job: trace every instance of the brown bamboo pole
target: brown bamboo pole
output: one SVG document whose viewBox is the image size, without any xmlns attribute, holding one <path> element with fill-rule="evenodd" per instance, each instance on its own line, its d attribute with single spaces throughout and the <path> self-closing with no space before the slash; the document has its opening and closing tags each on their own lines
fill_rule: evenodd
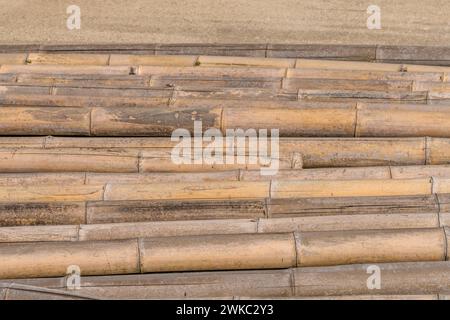
<svg viewBox="0 0 450 320">
<path fill-rule="evenodd" d="M 448 129 L 450 125 L 450 113 L 447 107 L 433 106 L 429 106 L 425 107 L 421 106 L 403 105 L 392 106 L 380 105 L 373 105 L 367 106 L 359 104 L 358 108 L 357 121 L 355 136 L 395 136 L 399 137 L 404 136 L 424 136 L 449 137 Z"/>
<path fill-rule="evenodd" d="M 55 108 L 51 107 L 47 108 L 21 107 L 2 107 L 2 112 L 0 115 L 0 124 L 2 128 L 1 135 L 50 135 L 54 134 L 65 135 L 90 135 L 90 110 L 77 108 Z"/>
<path fill-rule="evenodd" d="M 237 295 L 248 296 L 257 294 L 262 297 L 283 296 L 290 296 L 292 292 L 291 280 L 292 272 L 288 270 L 259 270 L 255 271 L 204 272 L 198 273 L 173 273 L 165 274 L 161 273 L 137 275 L 92 277 L 83 277 L 86 281 L 81 281 L 81 289 L 76 291 L 80 294 L 100 298 L 121 299 L 128 299 L 132 298 L 143 299 L 191 298 L 198 297 L 220 297 L 233 296 L 232 292 Z M 66 291 L 64 278 L 40 279 L 14 280 L 15 285 L 25 284 L 34 286 Z M 13 281 L 3 281 L 7 286 Z"/>
<path fill-rule="evenodd" d="M 398 64 L 380 63 L 367 62 L 353 61 L 343 61 L 327 60 L 305 59 L 297 59 L 295 67 L 299 69 L 314 69 L 337 70 L 347 70 L 370 71 L 399 72 L 402 71 L 402 65 Z"/>
<path fill-rule="evenodd" d="M 331 168 L 297 169 L 280 169 L 274 176 L 262 176 L 260 170 L 240 170 L 239 180 L 246 181 L 255 181 L 276 179 L 287 180 L 344 180 L 367 179 L 391 179 L 390 166 L 381 166 L 379 167 L 357 167 Z M 417 171 L 426 169 L 420 169 L 412 172 L 410 177 L 406 178 L 415 178 L 415 174 L 420 175 Z M 444 175 L 446 174 L 446 170 L 438 170 Z M 428 177 L 433 175 L 425 175 L 425 173 L 421 177 Z M 436 167 L 435 170 L 430 172 L 438 171 Z M 450 177 L 450 171 L 448 175 Z"/>
<path fill-rule="evenodd" d="M 198 58 L 197 56 L 177 55 L 160 55 L 156 56 L 148 55 L 136 55 L 130 54 L 126 55 L 120 54 L 113 54 L 110 56 L 109 65 L 130 65 L 135 66 L 144 65 L 167 66 L 174 66 L 183 67 L 194 66 L 196 63 Z"/>
<path fill-rule="evenodd" d="M 76 201 L 99 200 L 103 199 L 104 185 L 70 185 L 64 186 L 54 184 L 47 186 L 6 186 L 0 187 L 0 201 L 5 202 L 72 202 Z"/>
<path fill-rule="evenodd" d="M 88 276 L 82 278 L 81 289 L 76 291 L 80 295 L 97 298 L 122 299 L 158 299 L 227 298 L 242 299 L 246 297 L 257 297 L 261 299 L 281 298 L 286 299 L 306 298 L 342 299 L 348 296 L 357 298 L 361 296 L 370 297 L 374 299 L 383 297 L 392 296 L 399 298 L 408 296 L 414 298 L 439 295 L 442 300 L 447 297 L 446 292 L 450 282 L 449 275 L 450 262 L 406 262 L 379 264 L 381 277 L 381 288 L 377 290 L 370 290 L 367 286 L 369 264 L 361 265 L 351 265 L 328 267 L 307 267 L 294 269 L 270 270 L 202 272 L 164 273 L 146 274 L 142 275 Z M 73 295 L 73 290 L 67 290 L 64 278 L 33 279 L 3 280 L 0 285 L 14 288 L 23 286 L 62 291 Z M 12 291 L 6 296 L 12 299 L 16 296 Z"/>
<path fill-rule="evenodd" d="M 0 102 L 2 105 L 19 106 L 63 107 L 112 107 L 116 106 L 131 107 L 138 105 L 150 107 L 157 106 L 168 105 L 170 97 L 149 97 L 145 98 L 141 97 L 114 97 L 108 96 L 104 97 L 100 96 L 80 96 L 48 95 L 48 90 L 47 93 L 42 95 L 11 94 L 0 96 Z M 23 78 L 26 76 L 22 75 L 20 76 Z"/>
<path fill-rule="evenodd" d="M 5 172 L 108 172 L 139 172 L 139 157 L 138 152 L 133 151 L 117 150 L 113 151 L 105 150 L 73 149 L 30 149 L 0 149 L 0 171 Z"/>
<path fill-rule="evenodd" d="M 327 197 L 371 196 L 391 196 L 414 195 L 426 195 L 432 193 L 432 183 L 431 179 L 413 179 L 395 180 L 391 179 L 389 180 L 341 180 L 305 181 L 279 181 L 275 180 L 271 182 L 271 198 L 278 199 L 276 198 Z"/>
<path fill-rule="evenodd" d="M 139 75 L 163 75 L 193 77 L 218 77 L 263 78 L 281 78 L 285 76 L 286 72 L 286 68 L 269 68 L 247 67 L 223 67 L 219 68 L 209 67 L 179 67 L 157 66 L 141 66 L 139 69 Z"/>
<path fill-rule="evenodd" d="M 33 185 L 48 185 L 53 184 L 70 185 L 85 184 L 87 174 L 79 172 L 73 173 L 62 172 L 50 173 L 45 173 L 39 172 L 37 173 L 0 173 L 0 186 L 9 186 L 18 185 L 22 186 Z M 95 183 L 89 183 L 92 184 L 97 184 Z"/>
<path fill-rule="evenodd" d="M 288 199 L 286 198 L 281 199 L 273 198 L 267 202 L 267 209 L 268 217 L 273 218 L 284 218 L 314 216 L 367 215 L 371 215 L 378 214 L 382 215 L 401 214 L 427 214 L 432 213 L 437 216 L 444 203 L 445 195 L 433 195 L 406 196 L 378 196 L 362 197 L 358 196 L 342 197 L 293 198 Z M 443 201 L 438 201 L 441 197 Z"/>
<path fill-rule="evenodd" d="M 332 267 L 323 267 L 299 268 L 294 270 L 295 276 L 295 295 L 300 296 L 337 295 L 372 294 L 376 291 L 376 294 L 433 294 L 446 291 L 450 282 L 449 274 L 449 262 L 411 262 L 407 263 L 396 263 L 376 264 L 380 268 L 381 286 L 379 290 L 370 290 L 367 285 L 368 277 L 372 274 L 367 271 L 371 265 L 348 265 Z"/>
<path fill-rule="evenodd" d="M 424 261 L 441 261 L 446 259 L 446 242 L 443 228 L 419 229 L 329 232 L 253 234 L 231 235 L 215 235 L 151 238 L 139 239 L 139 248 L 136 240 L 129 240 L 74 242 L 56 242 L 8 244 L 0 244 L 0 278 L 40 277 L 63 276 L 68 265 L 78 265 L 85 275 L 125 273 L 209 270 L 263 269 L 283 268 L 299 266 L 335 265 L 349 263 L 370 263 Z"/>
<path fill-rule="evenodd" d="M 0 69 L 0 73 L 29 73 L 52 74 L 98 74 L 121 75 L 126 75 L 130 74 L 130 68 L 127 66 L 108 66 L 78 65 L 80 66 L 72 65 L 41 65 L 37 64 L 35 65 L 2 65 Z"/>
<path fill-rule="evenodd" d="M 23 53 L 4 53 L 0 54 L 0 65 L 9 64 L 24 64 L 27 56 L 27 54 Z"/>
<path fill-rule="evenodd" d="M 390 219 L 395 219 L 391 226 L 421 226 L 437 224 L 438 214 L 441 226 L 450 225 L 446 219 L 448 212 L 448 197 L 442 194 L 436 195 L 418 195 L 417 196 L 347 197 L 329 197 L 277 199 L 234 199 L 212 200 L 201 199 L 171 200 L 104 201 L 72 202 L 57 202 L 50 200 L 43 202 L 5 202 L 0 205 L 0 213 L 3 218 L 1 222 L 2 226 L 50 225 L 67 224 L 83 224 L 140 223 L 156 221 L 171 221 L 229 219 L 288 218 L 284 220 L 277 220 L 280 224 L 279 228 L 299 228 L 306 231 L 324 230 L 343 229 L 376 227 L 389 224 Z M 259 227 L 270 227 L 273 222 L 260 220 Z M 340 219 L 343 224 L 335 224 Z"/>
<path fill-rule="evenodd" d="M 196 200 L 189 199 L 187 200 L 174 200 L 126 201 L 91 201 L 87 203 L 86 223 L 91 224 L 136 222 L 191 220 L 222 219 L 253 219 L 265 217 L 266 213 L 265 199 L 250 199 Z"/>
<path fill-rule="evenodd" d="M 437 261 L 446 259 L 446 243 L 444 230 L 440 228 L 432 229 L 421 229 L 362 231 L 330 232 L 308 233 L 299 233 L 297 237 L 297 262 L 298 266 L 315 266 L 338 265 L 358 263 L 368 263 L 422 261 Z"/>
<path fill-rule="evenodd" d="M 295 59 L 271 58 L 249 57 L 218 56 L 199 56 L 197 62 L 200 67 L 226 67 L 230 66 L 235 67 L 263 67 L 286 68 L 291 68 L 295 66 Z"/>
<path fill-rule="evenodd" d="M 193 132 L 194 127 L 194 123 L 193 119 L 202 119 L 202 124 L 205 128 L 210 127 L 220 128 L 221 109 L 200 108 L 195 110 L 185 109 L 155 108 L 140 107 L 126 108 L 117 107 L 119 108 L 95 108 L 92 110 L 91 131 L 92 135 L 105 136 L 137 136 L 141 135 L 160 136 L 170 136 L 175 129 L 180 128 L 184 128 Z"/>
<path fill-rule="evenodd" d="M 269 196 L 270 181 L 250 182 L 241 181 L 237 182 L 225 182 L 203 183 L 201 185 L 197 185 L 190 183 L 175 183 L 168 185 L 164 183 L 157 183 L 149 185 L 141 184 L 107 184 L 104 193 L 104 200 L 138 200 L 181 199 L 236 199 L 265 198 Z"/>
<path fill-rule="evenodd" d="M 314 216 L 268 219 L 231 219 L 164 221 L 121 223 L 93 224 L 89 225 L 42 226 L 0 227 L 0 242 L 42 242 L 65 241 L 95 241 L 129 239 L 157 237 L 190 236 L 241 234 L 270 233 L 295 232 L 295 231 L 308 232 L 329 231 L 407 229 L 439 227 L 439 219 L 437 213 L 424 213 L 400 214 L 393 213 L 389 214 L 366 214 Z"/>
<path fill-rule="evenodd" d="M 291 169 L 325 167 L 379 166 L 384 165 L 414 165 L 425 164 L 427 158 L 438 160 L 428 155 L 434 154 L 434 144 L 423 138 L 317 138 L 279 138 L 279 151 L 280 169 Z M 167 138 L 99 138 L 74 138 L 48 137 L 45 141 L 46 148 L 116 148 L 135 149 L 144 151 L 142 155 L 144 159 L 144 154 L 151 158 L 157 159 L 161 164 L 166 163 L 168 168 L 173 164 L 170 158 L 170 152 L 178 142 L 172 142 Z M 445 163 L 445 148 L 441 153 L 440 162 Z"/>
<path fill-rule="evenodd" d="M 195 237 L 148 238 L 140 241 L 141 260 L 141 272 L 157 272 L 189 270 L 208 270 L 286 268 L 295 265 L 295 242 L 292 234 L 258 234 L 256 235 L 218 235 Z"/>
<path fill-rule="evenodd" d="M 445 98 L 447 97 L 442 97 L 436 94 L 432 94 L 427 91 L 415 91 L 411 92 L 399 91 L 377 91 L 361 90 L 357 91 L 353 90 L 331 89 L 326 90 L 308 89 L 300 89 L 298 92 L 298 100 L 304 101 L 327 102 L 350 102 L 356 99 L 360 102 L 400 102 L 404 103 L 406 102 L 418 104 L 426 104 L 429 99 L 436 99 Z"/>
<path fill-rule="evenodd" d="M 78 65 L 82 66 L 99 65 L 108 65 L 109 58 L 109 54 L 80 54 L 74 53 L 70 54 L 40 53 L 30 53 L 27 58 L 27 63 L 33 65 Z"/>
<path fill-rule="evenodd" d="M 25 203 L 23 202 L 4 202 L 0 203 L 0 226 L 23 226 L 46 225 L 65 225 L 86 223 L 86 204 L 83 202 L 48 202 Z"/>
<path fill-rule="evenodd" d="M 341 136 L 346 137 L 354 135 L 355 119 L 355 110 L 353 106 L 338 108 L 335 107 L 331 108 L 322 107 L 318 108 L 286 108 L 278 110 L 271 108 L 225 108 L 222 113 L 221 130 L 242 128 L 267 129 L 278 129 L 281 136 Z"/>
<path fill-rule="evenodd" d="M 56 94 L 59 87 L 80 88 L 111 88 L 115 89 L 120 88 L 145 88 L 149 86 L 151 77 L 143 77 L 131 75 L 94 75 L 90 74 L 82 75 L 75 75 L 53 74 L 46 75 L 31 73 L 25 74 L 17 74 L 16 83 L 8 82 L 8 86 L 10 84 L 25 86 L 30 86 L 51 87 L 51 94 Z"/>
<path fill-rule="evenodd" d="M 358 80 L 336 79 L 313 79 L 291 78 L 284 78 L 282 88 L 288 92 L 298 92 L 298 90 L 320 90 L 324 91 L 331 90 L 337 90 L 366 91 L 392 92 L 407 93 L 413 91 L 413 82 L 405 80 L 379 81 L 381 80 Z"/>
<path fill-rule="evenodd" d="M 69 244 L 64 242 L 7 244 L 0 247 L 0 278 L 4 279 L 26 277 L 44 277 L 61 276 L 65 275 L 69 266 L 74 265 L 79 266 L 84 275 L 98 275 L 132 273 L 138 273 L 140 269 L 138 247 L 136 240 L 123 240 L 125 241 L 91 242 L 73 242 Z"/>
<path fill-rule="evenodd" d="M 401 80 L 406 81 L 437 82 L 442 81 L 445 73 L 439 72 L 408 72 L 382 71 L 374 70 L 374 71 L 351 69 L 352 70 L 327 69 L 315 69 L 301 68 L 299 69 L 288 69 L 287 78 L 314 79 L 337 79 L 360 80 L 397 81 Z M 413 89 L 421 91 L 419 88 L 423 88 L 416 85 Z"/>
<path fill-rule="evenodd" d="M 279 180 L 362 180 L 367 179 L 371 180 L 378 179 L 417 179 L 434 177 L 439 178 L 450 178 L 450 165 L 424 165 L 420 166 L 392 166 L 370 167 L 349 167 L 298 169 L 280 169 L 274 176 L 262 176 L 260 170 L 239 170 L 192 172 L 162 172 L 140 173 L 127 173 L 115 172 L 111 173 L 81 172 L 72 172 L 0 173 L 0 186 L 27 185 L 72 184 L 84 184 L 129 183 L 145 184 L 151 183 L 194 182 L 231 181 L 266 181 L 274 179 Z M 88 165 L 81 170 L 87 170 Z"/>
<path fill-rule="evenodd" d="M 3 134 L 25 135 L 29 134 L 34 135 L 55 134 L 60 135 L 137 136 L 141 135 L 169 137 L 176 128 L 184 128 L 193 132 L 195 119 L 203 119 L 203 130 L 212 127 L 219 129 L 225 134 L 227 129 L 278 129 L 281 136 L 325 137 L 329 136 L 350 137 L 356 136 L 375 137 L 421 137 L 425 136 L 448 137 L 448 108 L 443 106 L 428 107 L 407 105 L 403 106 L 367 105 L 359 104 L 358 109 L 353 106 L 335 106 L 328 108 L 323 106 L 288 108 L 281 110 L 274 108 L 244 108 L 198 107 L 194 109 L 184 108 L 129 107 L 85 108 L 25 107 L 4 107 L 0 122 L 5 128 Z M 278 117 L 273 117 L 274 111 Z M 409 126 L 413 122 L 416 126 Z"/>
</svg>

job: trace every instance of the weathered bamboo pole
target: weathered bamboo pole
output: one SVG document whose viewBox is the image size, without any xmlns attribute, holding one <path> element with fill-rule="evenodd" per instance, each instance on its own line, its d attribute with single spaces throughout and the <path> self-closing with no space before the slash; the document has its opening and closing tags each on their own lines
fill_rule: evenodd
<svg viewBox="0 0 450 320">
<path fill-rule="evenodd" d="M 61 108 L 45 107 L 41 108 L 29 107 L 2 107 L 2 112 L 0 115 L 0 124 L 2 128 L 1 135 L 89 135 L 90 133 L 90 110 L 77 108 Z"/>
<path fill-rule="evenodd" d="M 71 294 L 76 294 L 93 298 L 126 299 L 153 299 L 170 298 L 174 299 L 211 298 L 229 298 L 240 299 L 246 297 L 257 297 L 261 299 L 280 298 L 288 298 L 293 299 L 305 297 L 314 299 L 318 297 L 326 299 L 341 299 L 347 296 L 354 297 L 363 296 L 375 299 L 390 296 L 403 297 L 407 296 L 415 298 L 433 296 L 434 299 L 437 292 L 440 299 L 445 299 L 450 281 L 450 262 L 406 262 L 396 263 L 376 264 L 380 268 L 381 284 L 380 289 L 372 290 L 368 288 L 367 281 L 370 274 L 366 272 L 371 265 L 350 265 L 330 267 L 308 267 L 284 270 L 236 271 L 176 273 L 161 273 L 140 275 L 94 276 L 82 277 L 81 289 L 76 291 L 67 289 L 65 278 L 59 278 L 4 280 L 0 283 L 2 287 L 21 288 L 38 288 L 61 291 Z M 28 296 L 11 290 L 5 298 L 12 299 Z"/>
<path fill-rule="evenodd" d="M 254 219 L 266 217 L 267 212 L 265 199 L 249 199 L 195 200 L 189 199 L 187 200 L 164 200 L 160 201 L 156 200 L 144 201 L 89 201 L 86 206 L 86 223 L 91 224 L 114 223 L 156 221 L 200 220 L 213 219 Z"/>
<path fill-rule="evenodd" d="M 114 150 L 116 151 L 102 150 L 76 149 L 30 149 L 0 149 L 0 170 L 3 172 L 98 172 L 139 172 L 139 155 L 137 151 Z"/>
<path fill-rule="evenodd" d="M 85 225 L 58 225 L 11 227 L 0 227 L 0 242 L 42 242 L 65 241 L 92 241 L 130 239 L 154 237 L 195 236 L 227 234 L 277 233 L 298 231 L 305 232 L 332 231 L 361 230 L 373 230 L 431 228 L 440 226 L 439 214 L 431 212 L 424 213 L 356 214 L 345 214 L 310 216 L 285 218 L 257 219 L 194 220 L 166 221 L 97 224 Z"/>
<path fill-rule="evenodd" d="M 433 82 L 440 83 L 444 78 L 446 73 L 440 72 L 406 72 L 384 71 L 371 71 L 357 70 L 321 69 L 315 69 L 302 68 L 298 69 L 288 69 L 286 78 L 315 79 L 337 79 L 360 80 L 395 81 L 418 81 L 423 82 L 427 85 L 432 85 Z M 416 86 L 412 87 L 418 91 L 426 90 L 425 87 Z"/>
<path fill-rule="evenodd" d="M 3 107 L 0 123 L 4 128 L 2 135 L 86 135 L 109 136 L 170 136 L 175 129 L 184 128 L 193 133 L 195 119 L 203 120 L 203 130 L 212 127 L 219 129 L 225 134 L 227 129 L 278 129 L 281 136 L 306 137 L 322 136 L 353 137 L 422 137 L 426 136 L 441 137 L 450 137 L 448 120 L 450 112 L 446 106 L 393 105 L 361 104 L 356 107 L 348 104 L 328 107 L 323 105 L 286 108 L 279 109 L 274 107 L 241 107 L 199 106 L 190 108 L 186 106 L 170 108 L 165 107 L 105 107 L 82 108 L 52 107 Z M 275 112 L 277 117 L 272 117 Z"/>
<path fill-rule="evenodd" d="M 450 224 L 449 219 L 448 198 L 445 194 L 417 196 L 337 197 L 318 197 L 271 199 L 237 199 L 209 200 L 203 199 L 165 200 L 105 201 L 71 202 L 61 202 L 50 200 L 43 202 L 3 202 L 0 206 L 0 213 L 3 217 L 0 222 L 1 226 L 53 225 L 64 224 L 97 224 L 162 221 L 229 219 L 289 218 L 286 220 L 279 220 L 279 228 L 290 228 L 290 220 L 295 228 L 298 221 L 298 228 L 350 228 L 356 226 L 364 227 L 371 224 L 375 228 L 394 216 L 399 222 L 399 228 L 404 223 L 412 226 L 416 223 L 434 224 L 439 219 L 442 226 Z M 277 223 L 260 220 L 259 226 L 269 228 L 271 223 Z M 307 219 L 288 219 L 312 217 L 310 225 Z M 341 218 L 342 225 L 335 224 Z M 408 219 L 410 215 L 419 219 Z M 377 220 L 368 222 L 372 217 Z M 24 190 L 27 186 L 18 186 Z"/>
<path fill-rule="evenodd" d="M 85 275 L 94 275 L 138 273 L 140 269 L 139 264 L 139 260 L 138 245 L 136 240 L 123 240 L 119 241 L 95 242 L 73 242 L 69 244 L 64 242 L 16 244 L 7 244 L 0 247 L 0 279 L 27 277 L 60 276 L 66 274 L 68 267 L 72 265 L 78 265 Z"/>
<path fill-rule="evenodd" d="M 37 203 L 50 202 L 71 202 L 93 200 L 103 200 L 104 185 L 70 185 L 64 186 L 52 184 L 47 186 L 4 186 L 0 187 L 0 202 L 33 202 Z"/>
<path fill-rule="evenodd" d="M 173 183 L 169 185 L 165 183 L 142 184 L 136 183 L 125 183 L 121 184 L 109 183 L 105 185 L 69 185 L 61 187 L 57 185 L 41 186 L 22 186 L 18 185 L 4 186 L 0 188 L 0 201 L 21 202 L 72 201 L 105 200 L 111 201 L 134 200 L 143 200 L 234 199 L 270 198 L 274 199 L 281 198 L 345 197 L 384 196 L 429 195 L 435 193 L 450 193 L 450 179 L 438 178 L 434 179 L 386 179 L 364 180 L 307 180 L 239 181 L 206 182 L 199 184 L 188 182 Z"/>
<path fill-rule="evenodd" d="M 78 65 L 82 66 L 97 65 L 103 65 L 105 66 L 109 64 L 108 62 L 110 58 L 108 54 L 79 54 L 75 53 L 71 54 L 56 54 L 34 53 L 30 53 L 26 60 L 27 64 L 34 65 Z"/>
<path fill-rule="evenodd" d="M 333 232 L 277 233 L 260 234 L 216 235 L 152 238 L 145 238 L 137 240 L 119 240 L 104 242 L 99 241 L 89 242 L 57 242 L 9 244 L 0 244 L 0 275 L 2 279 L 26 277 L 47 277 L 63 275 L 68 265 L 78 265 L 85 275 L 125 273 L 208 270 L 221 270 L 283 268 L 298 266 L 332 265 L 350 263 L 373 263 L 419 261 L 445 261 L 447 244 L 444 230 L 440 228 L 432 229 L 413 229 Z M 99 250 L 104 254 L 98 255 Z"/>
<path fill-rule="evenodd" d="M 279 181 L 275 180 L 271 182 L 271 191 L 270 189 L 271 198 L 290 198 L 313 197 L 338 197 L 361 196 L 383 196 L 422 195 L 431 194 L 433 185 L 431 179 L 413 179 L 395 180 L 392 179 L 388 180 L 347 180 L 299 181 Z"/>
<path fill-rule="evenodd" d="M 130 67 L 126 66 L 108 66 L 86 65 L 82 65 L 78 66 L 74 65 L 41 65 L 37 64 L 35 65 L 1 65 L 0 73 L 29 73 L 52 74 L 98 74 L 121 75 L 126 75 L 130 74 Z"/>
<path fill-rule="evenodd" d="M 298 266 L 316 266 L 339 265 L 370 262 L 371 263 L 392 262 L 403 261 L 401 262 L 416 261 L 438 261 L 446 259 L 446 251 L 447 245 L 445 233 L 442 228 L 436 229 L 421 229 L 366 231 L 326 232 L 308 233 L 299 233 L 296 240 L 298 244 L 297 263 Z"/>
<path fill-rule="evenodd" d="M 83 202 L 41 202 L 33 203 L 11 202 L 2 202 L 0 205 L 0 226 L 6 226 L 51 225 L 66 225 L 86 223 L 86 204 Z"/>
<path fill-rule="evenodd" d="M 198 66 L 203 67 L 222 67 L 226 66 L 241 67 L 263 67 L 286 68 L 291 68 L 295 66 L 296 59 L 271 58 L 249 57 L 238 57 L 216 56 L 199 56 L 197 62 Z"/>
</svg>

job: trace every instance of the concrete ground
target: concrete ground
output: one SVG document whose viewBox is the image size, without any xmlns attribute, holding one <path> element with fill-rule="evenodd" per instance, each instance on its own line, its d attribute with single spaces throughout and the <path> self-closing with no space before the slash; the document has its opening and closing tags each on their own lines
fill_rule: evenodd
<svg viewBox="0 0 450 320">
<path fill-rule="evenodd" d="M 135 0 L 131 1 L 115 0 L 0 0 L 0 43 L 125 43 L 152 42 L 175 43 L 308 43 L 432 45 L 441 46 L 450 46 L 450 0 L 370 0 L 366 1 L 348 0 L 171 0 Z M 366 26 L 367 8 L 371 3 L 381 7 L 382 30 L 368 30 Z M 66 7 L 76 3 L 81 9 L 81 30 L 68 30 L 66 26 Z"/>
</svg>

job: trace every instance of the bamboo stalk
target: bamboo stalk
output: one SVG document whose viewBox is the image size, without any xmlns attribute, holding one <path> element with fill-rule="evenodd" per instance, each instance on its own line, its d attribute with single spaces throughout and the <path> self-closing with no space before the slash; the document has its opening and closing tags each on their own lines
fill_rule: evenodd
<svg viewBox="0 0 450 320">
<path fill-rule="evenodd" d="M 0 65 L 9 64 L 24 64 L 27 56 L 27 54 L 21 53 L 4 53 L 0 54 Z"/>
<path fill-rule="evenodd" d="M 244 218 L 253 219 L 266 217 L 265 199 L 251 199 L 205 200 L 193 200 L 189 199 L 184 201 L 177 200 L 125 201 L 96 201 L 87 203 L 86 223 L 91 224 L 114 223 L 134 222 L 157 221 L 196 220 L 215 219 L 240 219 Z"/>
<path fill-rule="evenodd" d="M 406 262 L 396 263 L 376 264 L 380 268 L 381 280 L 381 288 L 377 290 L 370 290 L 367 286 L 367 280 L 371 274 L 367 272 L 369 265 L 351 265 L 328 267 L 307 267 L 295 269 L 240 271 L 161 273 L 139 275 L 89 276 L 82 277 L 81 288 L 75 293 L 88 297 L 116 299 L 161 299 L 224 298 L 244 299 L 244 297 L 256 297 L 260 299 L 283 298 L 289 298 L 293 299 L 306 297 L 309 299 L 318 297 L 328 299 L 363 296 L 375 299 L 388 296 L 404 297 L 431 296 L 435 297 L 437 292 L 440 299 L 445 299 L 447 290 L 450 282 L 450 262 Z M 2 280 L 1 285 L 13 288 L 23 286 L 62 291 L 73 295 L 73 290 L 66 289 L 66 283 L 64 278 Z M 10 291 L 8 295 L 12 300 L 16 295 Z"/>
<path fill-rule="evenodd" d="M 226 66 L 239 67 L 263 67 L 286 68 L 290 68 L 294 67 L 295 63 L 295 59 L 268 58 L 250 57 L 238 57 L 216 56 L 200 56 L 197 61 L 199 66 L 204 67 L 222 67 Z"/>
<path fill-rule="evenodd" d="M 194 66 L 197 60 L 196 56 L 170 55 L 165 56 L 165 55 L 154 56 L 146 55 L 127 55 L 111 54 L 109 64 L 112 65 L 144 65 L 167 66 L 176 66 L 183 67 Z"/>
<path fill-rule="evenodd" d="M 157 66 L 141 66 L 139 69 L 139 75 L 162 75 L 175 76 L 196 77 L 194 78 L 203 77 L 213 77 L 258 78 L 283 78 L 287 70 L 284 68 L 268 68 L 246 67 L 223 67 L 219 68 L 209 67 L 179 67 Z"/>
<path fill-rule="evenodd" d="M 99 200 L 103 199 L 104 185 L 70 185 L 66 186 L 54 185 L 55 184 L 47 186 L 5 186 L 0 188 L 0 201 L 7 202 L 67 202 L 94 200 Z"/>
<path fill-rule="evenodd" d="M 77 108 L 56 108 L 50 107 L 46 108 L 22 107 L 2 107 L 2 112 L 0 115 L 0 124 L 2 128 L 1 135 L 50 135 L 54 134 L 59 135 L 90 135 L 90 110 Z"/>
<path fill-rule="evenodd" d="M 394 136 L 398 137 L 405 136 L 422 136 L 449 137 L 449 133 L 447 129 L 450 125 L 449 109 L 445 107 L 433 106 L 424 107 L 407 105 L 390 106 L 382 105 L 378 106 L 374 105 L 367 106 L 359 105 L 358 110 L 358 119 L 356 127 L 355 136 Z"/>
<path fill-rule="evenodd" d="M 53 54 L 39 53 L 30 53 L 27 59 L 27 63 L 33 65 L 80 65 L 84 66 L 95 65 L 108 65 L 109 55 L 105 54 L 75 54 L 77 53 L 69 54 L 59 54 L 51 53 Z"/>
<path fill-rule="evenodd" d="M 0 216 L 1 214 L 0 226 L 21 226 L 44 225 L 65 225 L 86 223 L 86 206 L 84 202 L 40 202 L 34 203 L 10 202 L 0 203 Z"/>
<path fill-rule="evenodd" d="M 176 199 L 180 200 L 187 199 L 239 199 L 266 198 L 269 194 L 270 182 L 266 181 L 256 182 L 247 182 L 243 181 L 235 182 L 225 182 L 203 183 L 200 185 L 196 185 L 189 183 L 174 183 L 170 185 L 163 183 L 147 185 L 143 184 L 108 184 L 105 189 L 104 200 L 143 200 Z"/>
<path fill-rule="evenodd" d="M 310 181 L 272 181 L 270 193 L 272 198 L 291 198 L 314 197 L 338 197 L 361 196 L 391 196 L 414 195 L 421 195 L 432 194 L 432 181 L 429 179 L 416 179 L 394 180 L 346 180 L 340 181 L 336 180 Z"/>
<path fill-rule="evenodd" d="M 295 247 L 293 234 L 259 234 L 257 235 L 222 235 L 183 237 L 149 238 L 142 240 L 140 247 L 141 257 L 141 272 L 157 272 L 191 270 L 210 270 L 284 268 L 293 266 L 295 262 Z"/>
<path fill-rule="evenodd" d="M 99 241 L 156 237 L 191 236 L 266 233 L 276 233 L 300 231 L 305 232 L 329 231 L 406 229 L 439 227 L 439 218 L 437 213 L 404 213 L 400 214 L 391 213 L 387 214 L 354 214 L 350 215 L 340 214 L 335 215 L 264 219 L 237 219 L 193 220 L 117 223 L 55 226 L 51 225 L 42 226 L 0 227 L 0 242 L 42 242 L 65 241 Z"/>
<path fill-rule="evenodd" d="M 112 151 L 104 150 L 68 149 L 0 149 L 0 170 L 3 172 L 81 172 L 85 171 L 92 172 L 138 172 L 139 166 L 138 152 L 119 150 Z"/>
<path fill-rule="evenodd" d="M 124 273 L 212 270 L 261 269 L 285 268 L 299 266 L 323 266 L 350 263 L 369 263 L 427 261 L 441 261 L 446 259 L 446 247 L 445 232 L 441 227 L 430 229 L 413 229 L 333 232 L 319 232 L 215 235 L 151 238 L 132 240 L 65 242 L 56 242 L 8 244 L 0 244 L 0 275 L 2 279 L 28 277 L 47 277 L 64 275 L 68 265 L 78 265 L 85 275 Z"/>
<path fill-rule="evenodd" d="M 437 261 L 446 259 L 446 243 L 444 230 L 440 228 L 432 229 L 418 229 L 371 231 L 356 231 L 312 233 L 299 233 L 297 240 L 297 266 L 315 266 L 338 265 L 361 263 L 365 263 L 423 261 Z"/>
<path fill-rule="evenodd" d="M 302 68 L 298 69 L 288 69 L 287 78 L 316 79 L 337 79 L 360 80 L 396 81 L 422 81 L 427 83 L 432 82 L 441 82 L 444 76 L 442 72 L 395 72 L 399 70 L 386 71 L 372 70 L 371 71 L 352 69 L 317 69 Z M 381 63 L 370 63 L 368 68 L 372 65 L 375 67 Z M 415 85 L 414 89 L 420 91 L 419 86 Z"/>
<path fill-rule="evenodd" d="M 314 69 L 337 70 L 347 70 L 370 71 L 399 72 L 402 70 L 402 66 L 399 64 L 377 63 L 368 62 L 350 61 L 319 60 L 309 59 L 297 59 L 295 67 L 301 69 Z"/>
<path fill-rule="evenodd" d="M 69 244 L 62 242 L 36 243 L 8 244 L 0 246 L 0 278 L 7 279 L 25 277 L 44 277 L 61 276 L 65 275 L 69 266 L 74 265 L 79 266 L 84 275 L 98 275 L 132 273 L 136 273 L 140 271 L 139 264 L 138 249 L 136 240 L 125 240 L 126 241 L 90 242 L 73 242 Z"/>
<path fill-rule="evenodd" d="M 74 66 L 76 65 L 44 65 L 37 64 L 35 65 L 2 65 L 0 69 L 0 73 L 29 73 L 52 74 L 98 74 L 121 75 L 126 75 L 130 74 L 130 68 L 127 66 L 108 66 L 86 65 Z"/>
</svg>

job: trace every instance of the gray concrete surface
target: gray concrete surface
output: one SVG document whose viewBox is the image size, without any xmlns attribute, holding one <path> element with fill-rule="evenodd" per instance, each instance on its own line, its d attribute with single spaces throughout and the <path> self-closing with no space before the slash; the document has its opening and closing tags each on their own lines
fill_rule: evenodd
<svg viewBox="0 0 450 320">
<path fill-rule="evenodd" d="M 267 43 L 308 43 L 433 45 L 440 46 L 450 45 L 450 0 L 370 0 L 366 1 L 348 0 L 149 0 L 122 1 L 118 0 L 0 0 L 0 43 L 126 43 L 149 42 L 178 43 Z M 81 30 L 69 31 L 66 26 L 66 7 L 72 3 L 81 7 Z M 367 15 L 366 10 L 371 3 L 381 6 L 382 30 L 368 30 L 366 26 Z"/>
</svg>

